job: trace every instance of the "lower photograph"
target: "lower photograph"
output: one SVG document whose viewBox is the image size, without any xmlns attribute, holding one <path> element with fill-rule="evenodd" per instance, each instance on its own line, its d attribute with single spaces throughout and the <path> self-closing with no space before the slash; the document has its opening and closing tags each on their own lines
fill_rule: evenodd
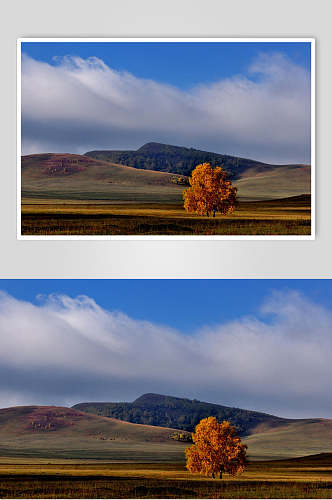
<svg viewBox="0 0 332 500">
<path fill-rule="evenodd" d="M 0 358 L 0 498 L 7 498 L 280 498 L 332 498 L 332 400 L 329 394 L 332 376 L 332 280 L 236 279 L 182 279 L 20 280 L 0 280 Z"/>
</svg>

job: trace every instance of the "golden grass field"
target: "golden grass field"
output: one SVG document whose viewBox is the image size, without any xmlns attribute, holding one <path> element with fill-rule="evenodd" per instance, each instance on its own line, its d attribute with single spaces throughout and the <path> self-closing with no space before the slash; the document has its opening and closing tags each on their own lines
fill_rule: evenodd
<svg viewBox="0 0 332 500">
<path fill-rule="evenodd" d="M 332 454 L 322 454 L 299 459 L 265 462 L 249 462 L 244 473 L 235 479 L 225 474 L 223 480 L 206 478 L 196 474 L 189 474 L 184 463 L 115 463 L 103 461 L 26 459 L 0 458 L 0 494 L 2 498 L 332 498 Z"/>
<path fill-rule="evenodd" d="M 181 204 L 144 203 L 126 201 L 112 203 L 101 200 L 91 202 L 44 198 L 22 198 L 22 235 L 307 235 L 311 233 L 311 209 L 309 195 L 281 200 L 259 201 L 241 201 L 235 211 L 230 215 L 226 216 L 218 215 L 214 218 L 203 217 L 187 213 Z"/>
</svg>

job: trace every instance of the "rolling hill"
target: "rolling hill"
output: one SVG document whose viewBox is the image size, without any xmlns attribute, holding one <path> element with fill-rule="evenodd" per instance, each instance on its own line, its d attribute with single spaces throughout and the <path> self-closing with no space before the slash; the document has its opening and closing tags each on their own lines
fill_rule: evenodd
<svg viewBox="0 0 332 500">
<path fill-rule="evenodd" d="M 143 170 L 98 160 L 81 155 L 67 154 L 38 154 L 23 156 L 21 164 L 22 197 L 70 199 L 77 200 L 91 200 L 150 201 L 177 202 L 181 199 L 185 181 L 182 177 L 174 174 Z"/>
<path fill-rule="evenodd" d="M 290 165 L 271 165 L 254 160 L 198 150 L 189 148 L 151 142 L 144 145 L 136 151 L 91 151 L 84 154 L 88 157 L 117 163 L 141 169 L 146 169 L 165 172 L 170 172 L 182 175 L 189 176 L 194 168 L 200 163 L 207 162 L 214 166 L 222 166 L 228 173 L 231 180 L 238 187 L 239 197 L 251 199 L 273 199 L 310 193 L 310 178 L 311 166 L 298 164 Z"/>
<path fill-rule="evenodd" d="M 85 155 L 65 154 L 38 154 L 23 156 L 21 164 L 22 194 L 24 198 L 71 200 L 105 200 L 109 202 L 132 202 L 182 204 L 182 193 L 188 184 L 188 176 L 197 164 L 208 161 L 213 165 L 224 165 L 238 191 L 238 195 L 241 199 L 254 200 L 264 200 L 284 198 L 310 193 L 310 166 L 300 165 L 270 165 L 250 160 L 174 146 L 149 143 L 135 152 L 97 151 L 89 152 Z"/>
<path fill-rule="evenodd" d="M 184 450 L 188 443 L 173 440 L 174 429 L 164 427 L 131 423 L 108 417 L 99 416 L 72 408 L 49 406 L 22 406 L 0 409 L 0 457 L 66 459 L 147 462 L 184 462 Z M 270 415 L 242 410 L 236 410 L 252 414 L 255 423 L 243 438 L 248 445 L 249 458 L 253 460 L 265 460 L 289 458 L 330 452 L 332 445 L 332 420 L 322 419 L 304 419 L 300 420 L 284 419 Z M 137 407 L 141 404 L 146 408 L 147 398 L 150 405 L 159 405 L 160 399 L 154 395 L 147 395 L 139 399 Z M 168 402 L 168 410 L 172 408 L 172 400 L 176 398 L 165 397 Z M 196 403 L 185 399 L 187 406 Z M 211 415 L 214 407 L 219 405 L 211 405 Z"/>
<path fill-rule="evenodd" d="M 0 456 L 23 456 L 57 458 L 84 458 L 117 460 L 168 461 L 177 460 L 183 457 L 183 451 L 185 444 L 174 440 L 170 437 L 174 430 L 172 429 L 135 424 L 89 414 L 71 408 L 48 406 L 23 406 L 0 409 Z"/>
<path fill-rule="evenodd" d="M 236 426 L 240 435 L 249 435 L 259 427 L 260 429 L 277 427 L 287 424 L 290 420 L 263 413 L 225 406 L 188 399 L 149 393 L 141 396 L 131 403 L 82 403 L 74 405 L 73 408 L 90 414 L 114 418 L 135 423 L 169 427 L 192 432 L 201 419 L 210 416 L 215 416 L 219 421 L 224 420 L 229 420 L 232 424 Z"/>
<path fill-rule="evenodd" d="M 166 426 L 192 431 L 197 423 L 203 418 L 214 415 L 219 421 L 228 420 L 236 426 L 243 439 L 248 445 L 248 452 L 251 459 L 264 460 L 282 459 L 326 452 L 332 450 L 332 420 L 324 419 L 287 419 L 263 413 L 186 399 L 154 394 L 145 394 L 137 399 L 132 403 L 81 403 L 73 407 L 91 414 L 95 414 L 143 423 L 149 422 L 159 426 Z"/>
<path fill-rule="evenodd" d="M 300 457 L 308 455 L 324 453 L 330 453 L 332 448 L 332 420 L 324 419 L 300 419 L 289 422 L 285 425 L 275 427 L 270 429 L 266 428 L 260 433 L 257 427 L 256 432 L 246 437 L 245 441 L 248 446 L 249 454 L 257 460 L 265 460 L 282 459 L 294 457 Z"/>
<path fill-rule="evenodd" d="M 119 151 L 115 150 L 93 151 L 86 152 L 85 156 L 106 161 L 110 161 L 140 169 L 146 169 L 179 174 L 189 176 L 194 168 L 201 163 L 207 162 L 214 166 L 223 166 L 228 172 L 231 179 L 237 178 L 246 170 L 253 167 L 263 169 L 269 167 L 269 165 L 253 160 L 210 152 L 203 151 L 191 148 L 151 142 L 144 145 L 135 151 Z"/>
</svg>

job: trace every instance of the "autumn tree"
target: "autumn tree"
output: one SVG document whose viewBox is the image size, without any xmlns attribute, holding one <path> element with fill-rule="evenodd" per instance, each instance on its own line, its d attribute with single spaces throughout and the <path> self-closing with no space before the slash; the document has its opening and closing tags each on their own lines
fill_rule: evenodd
<svg viewBox="0 0 332 500">
<path fill-rule="evenodd" d="M 193 171 L 190 180 L 189 178 L 190 187 L 183 192 L 184 204 L 184 208 L 189 212 L 209 216 L 211 212 L 214 218 L 217 211 L 224 215 L 231 213 L 235 209 L 237 188 L 232 186 L 232 182 L 228 179 L 226 171 L 219 167 L 212 168 L 209 163 L 204 163 L 197 166 Z"/>
<path fill-rule="evenodd" d="M 242 444 L 241 440 L 237 435 L 235 428 L 226 420 L 219 424 L 215 417 L 209 417 L 201 420 L 192 436 L 193 442 L 193 446 L 186 448 L 185 452 L 187 461 L 186 466 L 191 473 L 199 473 L 203 475 L 215 477 L 219 474 L 221 480 L 224 471 L 234 476 L 244 471 L 246 460 L 246 453 L 247 445 Z"/>
</svg>

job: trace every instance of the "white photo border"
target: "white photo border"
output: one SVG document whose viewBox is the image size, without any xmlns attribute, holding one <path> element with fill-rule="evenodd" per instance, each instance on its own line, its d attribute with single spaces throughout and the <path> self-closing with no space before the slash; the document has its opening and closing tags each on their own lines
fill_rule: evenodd
<svg viewBox="0 0 332 500">
<path fill-rule="evenodd" d="M 233 240 L 315 240 L 316 232 L 316 158 L 316 105 L 315 85 L 316 79 L 316 39 L 312 37 L 290 37 L 228 37 L 224 38 L 214 37 L 152 37 L 142 38 L 134 37 L 94 38 L 62 38 L 24 38 L 17 38 L 17 240 L 24 240 L 137 240 L 183 240 L 198 240 L 202 241 Z M 190 43 L 197 42 L 203 43 L 230 42 L 257 42 L 269 42 L 310 43 L 311 49 L 311 235 L 213 235 L 197 235 L 193 236 L 179 235 L 101 235 L 43 235 L 21 235 L 21 228 L 21 44 L 27 42 L 71 42 L 75 43 L 96 42 L 159 42 L 163 43 L 168 42 Z"/>
</svg>

